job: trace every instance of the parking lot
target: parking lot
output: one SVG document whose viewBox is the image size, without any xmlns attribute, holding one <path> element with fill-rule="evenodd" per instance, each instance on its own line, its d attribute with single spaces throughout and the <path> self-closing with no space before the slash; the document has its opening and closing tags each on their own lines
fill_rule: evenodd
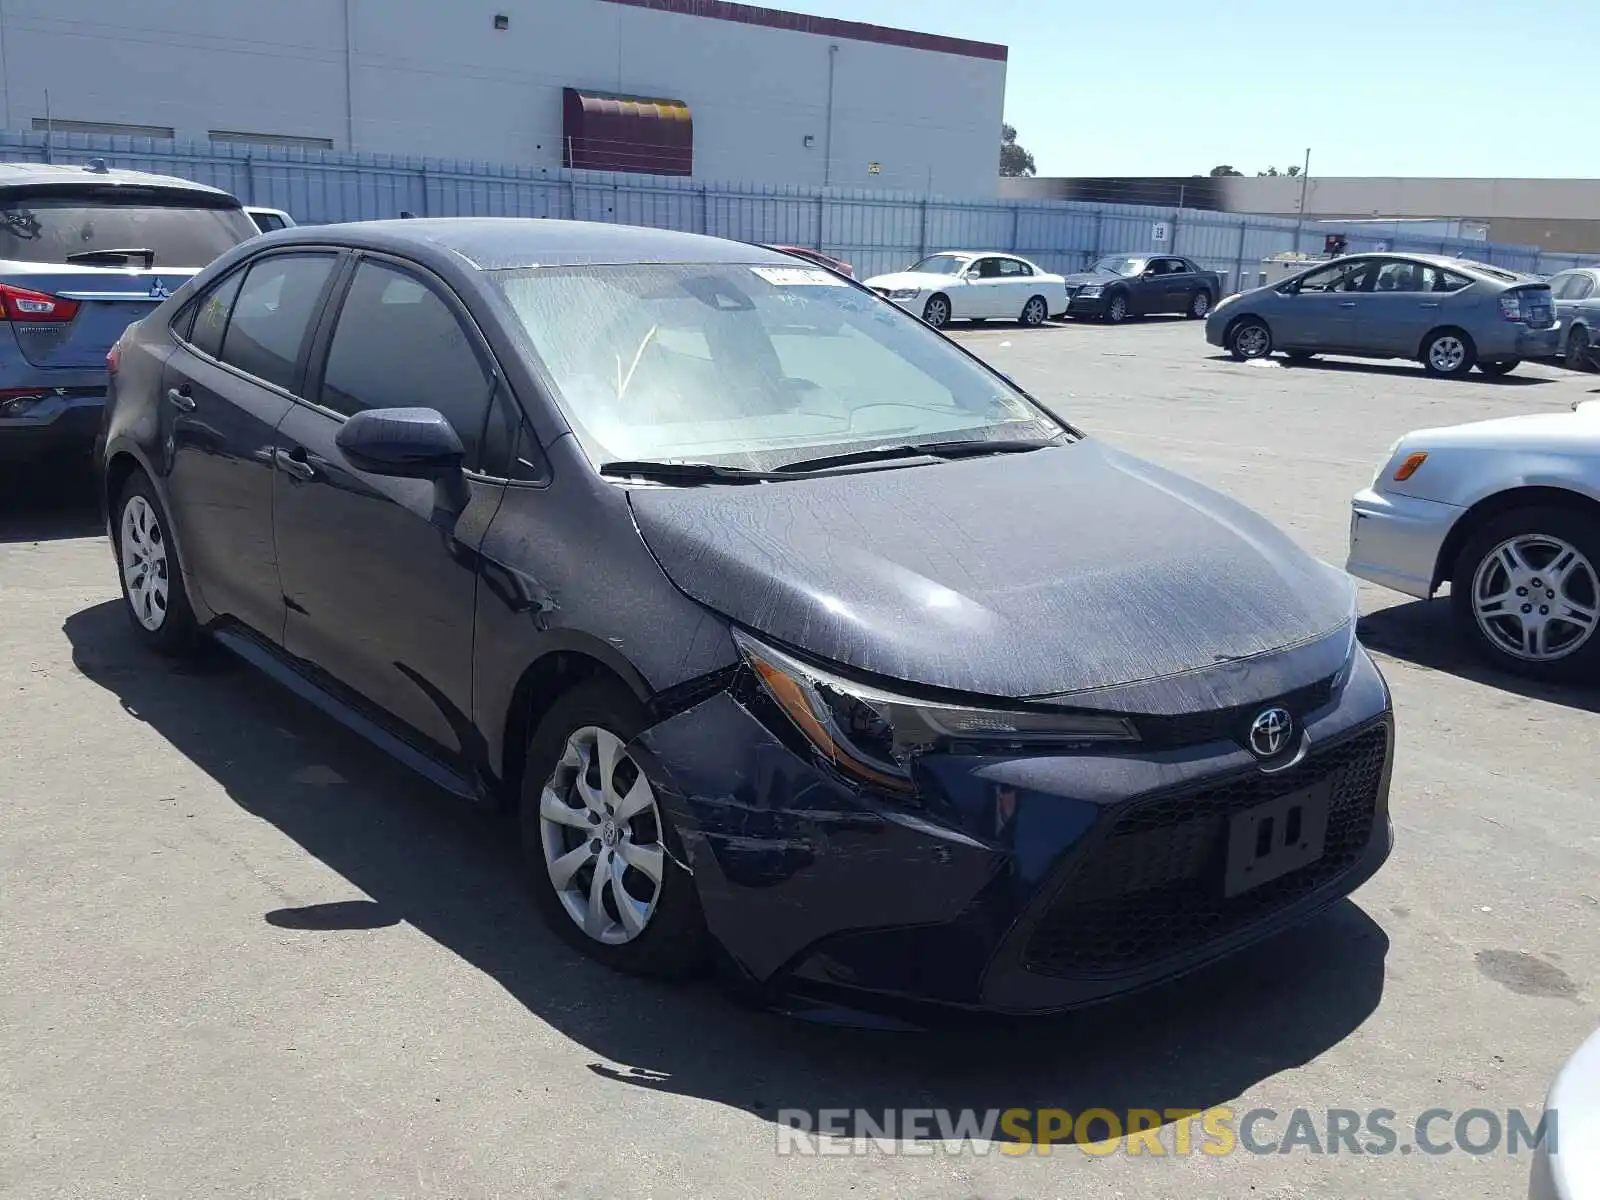
<svg viewBox="0 0 1600 1200">
<path fill-rule="evenodd" d="M 0 489 L 0 792 L 8 806 L 0 842 L 0 1195 L 22 1197 L 745 1197 L 1347 1196 L 1512 1197 L 1524 1194 L 1528 1155 L 1470 1153 L 1134 1155 L 1058 1147 L 1053 1154 L 780 1156 L 779 1112 L 839 1108 L 1274 1109 L 1394 1110 L 1401 1133 L 1426 1109 L 1538 1110 L 1554 1070 L 1600 1020 L 1600 835 L 1593 817 L 1598 692 L 1552 692 L 1484 671 L 1454 647 L 1444 602 L 1421 603 L 1363 586 L 1363 635 L 1393 687 L 1399 735 L 1392 799 L 1397 845 L 1388 866 L 1354 897 L 1307 926 L 1169 988 L 1065 1018 L 895 1034 L 820 1027 L 737 1007 L 709 985 L 674 989 L 622 979 L 562 947 L 538 921 L 515 875 L 510 837 L 220 653 L 178 670 L 143 654 L 126 634 L 114 572 L 83 480 L 11 480 Z M 1530 365 L 1501 380 L 1436 381 L 1414 364 L 1234 362 L 1205 345 L 1196 322 L 1155 319 L 1124 326 L 986 327 L 956 336 L 1088 431 L 1228 492 L 1277 522 L 1317 556 L 1343 564 L 1350 495 L 1368 483 L 1393 439 L 1410 428 L 1561 409 L 1600 391 L 1598 378 Z M 1060 513 L 1062 534 L 1115 513 Z"/>
</svg>

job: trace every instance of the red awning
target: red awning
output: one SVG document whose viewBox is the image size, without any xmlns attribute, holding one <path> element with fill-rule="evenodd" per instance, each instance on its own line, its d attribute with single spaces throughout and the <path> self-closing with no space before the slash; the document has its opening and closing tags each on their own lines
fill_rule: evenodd
<svg viewBox="0 0 1600 1200">
<path fill-rule="evenodd" d="M 693 125 L 689 107 L 681 101 L 626 96 L 564 88 L 564 166 L 583 169 L 684 176 L 692 175 L 693 147 Z"/>
</svg>

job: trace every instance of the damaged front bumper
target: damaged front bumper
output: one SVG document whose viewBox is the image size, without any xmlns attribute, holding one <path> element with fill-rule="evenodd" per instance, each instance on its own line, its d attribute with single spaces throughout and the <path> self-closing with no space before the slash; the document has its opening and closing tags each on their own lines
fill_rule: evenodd
<svg viewBox="0 0 1600 1200">
<path fill-rule="evenodd" d="M 1358 649 L 1350 677 L 1322 706 L 1300 717 L 1309 749 L 1293 767 L 1269 775 L 1236 741 L 1221 739 L 1179 748 L 1121 747 L 1087 753 L 1008 757 L 928 753 L 914 763 L 915 797 L 894 796 L 858 786 L 779 736 L 732 691 L 721 691 L 645 731 L 633 748 L 679 831 L 709 929 L 747 983 L 771 999 L 800 995 L 868 1009 L 910 1003 L 1037 1014 L 1071 1008 L 1177 976 L 1299 921 L 1348 894 L 1382 865 L 1393 841 L 1387 802 L 1394 744 L 1388 690 L 1367 655 Z M 1326 789 L 1329 815 L 1324 852 L 1317 860 L 1251 890 L 1224 895 L 1229 820 L 1276 798 L 1314 787 Z"/>
</svg>

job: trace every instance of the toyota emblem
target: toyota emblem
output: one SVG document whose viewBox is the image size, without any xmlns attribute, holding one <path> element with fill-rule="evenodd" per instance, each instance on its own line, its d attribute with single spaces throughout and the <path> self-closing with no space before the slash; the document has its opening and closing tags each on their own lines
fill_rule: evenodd
<svg viewBox="0 0 1600 1200">
<path fill-rule="evenodd" d="M 1280 706 L 1264 710 L 1256 716 L 1250 727 L 1248 737 L 1250 750 L 1262 759 L 1269 759 L 1281 753 L 1288 746 L 1293 730 L 1293 720 L 1289 712 Z"/>
</svg>

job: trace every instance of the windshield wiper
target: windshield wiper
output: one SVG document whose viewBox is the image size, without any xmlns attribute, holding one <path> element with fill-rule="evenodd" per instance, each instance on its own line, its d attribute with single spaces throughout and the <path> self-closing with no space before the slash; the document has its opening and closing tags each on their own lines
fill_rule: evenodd
<svg viewBox="0 0 1600 1200">
<path fill-rule="evenodd" d="M 781 470 L 786 473 L 803 473 L 870 462 L 927 457 L 945 459 L 976 457 L 992 454 L 1027 452 L 1061 444 L 1057 439 L 1015 440 L 964 439 L 952 441 L 894 445 L 824 456 L 783 464 Z"/>
<path fill-rule="evenodd" d="M 135 258 L 143 258 L 146 269 L 153 267 L 156 255 L 155 250 L 150 248 L 107 248 L 76 252 L 66 255 L 64 260 L 68 263 L 76 263 L 93 264 L 103 262 L 123 263 Z"/>
<path fill-rule="evenodd" d="M 783 473 L 697 462 L 665 462 L 641 460 L 607 462 L 599 468 L 601 474 L 608 477 L 635 478 L 657 482 L 687 484 L 715 482 L 736 483 L 754 483 L 785 478 Z"/>
</svg>

